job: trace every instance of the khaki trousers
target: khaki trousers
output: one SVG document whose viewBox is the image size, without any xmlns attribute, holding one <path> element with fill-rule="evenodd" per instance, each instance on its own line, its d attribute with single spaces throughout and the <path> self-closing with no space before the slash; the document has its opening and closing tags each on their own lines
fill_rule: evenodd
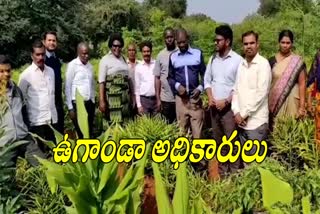
<svg viewBox="0 0 320 214">
<path fill-rule="evenodd" d="M 192 137 L 195 138 L 201 138 L 202 126 L 203 128 L 204 111 L 202 108 L 202 101 L 200 97 L 196 99 L 184 98 L 179 97 L 181 96 L 176 96 L 176 108 L 177 120 L 179 125 L 183 130 L 186 134 L 187 133 L 189 128 L 191 128 L 192 132 Z"/>
</svg>

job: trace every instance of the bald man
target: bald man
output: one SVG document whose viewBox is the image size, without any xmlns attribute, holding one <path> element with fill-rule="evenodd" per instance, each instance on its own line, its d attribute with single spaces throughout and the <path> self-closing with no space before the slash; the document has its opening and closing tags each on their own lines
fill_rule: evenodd
<svg viewBox="0 0 320 214">
<path fill-rule="evenodd" d="M 95 107 L 95 84 L 93 68 L 89 61 L 89 48 L 87 43 L 79 43 L 77 50 L 78 57 L 73 60 L 68 64 L 66 73 L 65 92 L 66 98 L 66 102 L 68 109 L 70 118 L 73 122 L 79 138 L 81 139 L 83 138 L 83 134 L 80 129 L 77 121 L 76 106 L 76 88 L 79 92 L 83 99 L 84 97 L 86 110 L 88 114 L 89 133 L 92 138 L 92 129 L 94 117 Z"/>
<path fill-rule="evenodd" d="M 187 32 L 184 28 L 176 30 L 176 41 L 178 46 L 178 50 L 172 53 L 169 58 L 169 65 L 168 82 L 175 97 L 177 120 L 181 128 L 186 132 L 191 128 L 193 138 L 201 138 L 202 129 L 204 116 L 204 112 L 202 108 L 202 101 L 200 96 L 204 89 L 203 83 L 203 79 L 206 68 L 203 55 L 201 50 L 193 48 L 189 45 L 189 37 Z M 200 75 L 202 80 L 198 79 Z"/>
</svg>

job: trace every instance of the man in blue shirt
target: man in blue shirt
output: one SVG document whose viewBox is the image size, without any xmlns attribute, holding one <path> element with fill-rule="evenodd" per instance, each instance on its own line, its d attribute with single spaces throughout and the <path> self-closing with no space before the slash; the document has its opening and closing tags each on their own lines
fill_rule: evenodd
<svg viewBox="0 0 320 214">
<path fill-rule="evenodd" d="M 170 55 L 169 66 L 168 81 L 172 91 L 175 96 L 177 120 L 181 128 L 186 132 L 191 128 L 193 138 L 200 138 L 203 124 L 204 112 L 202 108 L 202 101 L 200 95 L 203 90 L 203 78 L 206 67 L 203 56 L 202 51 L 198 49 L 192 48 L 189 45 L 189 39 L 188 34 L 185 29 L 180 29 L 176 31 L 176 39 L 179 50 L 175 51 Z M 199 80 L 199 73 L 202 80 Z M 188 127 L 190 123 L 191 127 Z"/>
<path fill-rule="evenodd" d="M 233 32 L 231 28 L 227 25 L 223 25 L 216 28 L 215 33 L 215 48 L 216 54 L 210 57 L 205 74 L 204 86 L 208 97 L 208 103 L 210 107 L 211 121 L 214 138 L 219 145 L 222 141 L 222 137 L 226 135 L 228 139 L 232 133 L 237 128 L 235 122 L 231 108 L 232 92 L 236 79 L 238 66 L 241 63 L 242 57 L 232 50 Z M 219 173 L 222 177 L 226 173 L 233 172 L 239 168 L 239 161 L 232 164 L 230 163 L 219 163 Z M 222 155 L 226 156 L 229 152 L 229 148 L 225 146 L 222 149 Z M 236 153 L 235 149 L 232 153 Z"/>
</svg>

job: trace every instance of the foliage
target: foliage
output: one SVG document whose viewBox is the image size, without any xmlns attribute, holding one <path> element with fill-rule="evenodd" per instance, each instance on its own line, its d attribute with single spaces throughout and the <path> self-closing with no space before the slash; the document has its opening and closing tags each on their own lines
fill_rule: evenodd
<svg viewBox="0 0 320 214">
<path fill-rule="evenodd" d="M 163 11 L 167 11 L 165 12 L 170 16 L 174 18 L 181 18 L 186 15 L 187 7 L 187 1 L 185 0 L 145 0 L 144 3 L 147 7 L 148 8 L 156 7 L 157 8 Z"/>
<path fill-rule="evenodd" d="M 74 163 L 70 161 L 62 165 L 46 160 L 39 160 L 46 170 L 45 173 L 52 193 L 56 192 L 58 186 L 67 197 L 72 202 L 72 206 L 65 207 L 68 213 L 129 213 L 140 213 L 140 194 L 142 190 L 142 181 L 144 174 L 144 168 L 147 156 L 132 164 L 130 168 L 126 172 L 123 179 L 120 181 L 117 174 L 119 163 L 114 159 L 107 163 L 103 163 L 100 158 L 98 158 L 81 163 L 80 159 L 84 153 L 84 148 L 80 147 L 78 151 L 78 162 Z M 78 109 L 77 114 L 80 128 L 85 138 L 89 137 L 85 108 L 83 99 L 78 92 L 76 97 Z M 111 137 L 115 142 L 119 142 L 119 129 L 117 124 L 111 132 L 111 128 L 107 129 L 103 136 L 99 137 L 102 147 Z M 62 136 L 55 132 L 58 142 L 62 141 Z M 149 146 L 147 146 L 146 152 L 148 152 Z M 107 155 L 111 151 L 107 149 Z M 72 140 L 71 145 L 75 145 Z"/>
<path fill-rule="evenodd" d="M 21 200 L 25 210 L 32 214 L 48 213 L 49 214 L 60 214 L 66 213 L 64 207 L 68 202 L 65 195 L 59 190 L 53 194 L 51 192 L 45 176 L 45 172 L 44 168 L 40 166 L 36 167 L 30 167 L 25 159 L 19 159 L 17 173 L 16 177 L 18 186 L 20 190 L 21 196 Z"/>
<path fill-rule="evenodd" d="M 0 213 L 16 213 L 19 209 L 21 205 L 20 201 L 19 194 L 16 188 L 14 176 L 15 176 L 15 162 L 14 160 L 17 154 L 17 149 L 22 146 L 27 142 L 24 141 L 16 141 L 9 145 L 5 145 L 4 147 L 0 147 Z M 4 134 L 3 130 L 0 130 L 0 136 Z"/>
<path fill-rule="evenodd" d="M 318 150 L 317 152 L 314 136 L 315 131 L 314 120 L 308 118 L 302 121 L 298 121 L 295 119 L 290 117 L 288 118 L 279 118 L 275 123 L 274 129 L 271 135 L 270 141 L 272 144 L 273 157 L 285 164 L 289 167 L 302 169 L 305 168 L 314 168 L 318 169 L 319 165 L 320 155 Z"/>
</svg>

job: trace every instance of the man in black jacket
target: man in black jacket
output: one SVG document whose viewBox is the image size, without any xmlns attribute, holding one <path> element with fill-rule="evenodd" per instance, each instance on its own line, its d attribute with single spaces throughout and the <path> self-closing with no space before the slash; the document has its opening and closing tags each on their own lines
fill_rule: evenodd
<svg viewBox="0 0 320 214">
<path fill-rule="evenodd" d="M 43 38 L 43 42 L 46 49 L 46 51 L 45 64 L 53 69 L 55 74 L 55 102 L 57 110 L 58 116 L 58 122 L 55 128 L 58 131 L 63 134 L 64 132 L 64 114 L 62 96 L 62 88 L 61 67 L 61 63 L 59 59 L 56 55 L 57 43 L 57 36 L 56 32 L 50 31 L 49 31 L 44 34 Z"/>
</svg>

